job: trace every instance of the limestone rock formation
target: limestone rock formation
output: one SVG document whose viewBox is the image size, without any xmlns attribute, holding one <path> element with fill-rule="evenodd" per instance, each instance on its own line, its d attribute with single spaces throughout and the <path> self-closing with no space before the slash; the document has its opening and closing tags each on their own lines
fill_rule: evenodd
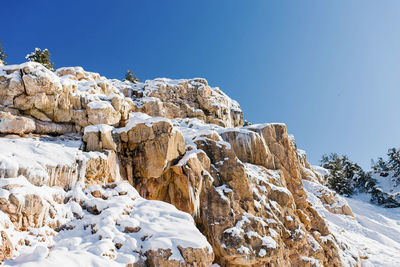
<svg viewBox="0 0 400 267">
<path fill-rule="evenodd" d="M 135 183 L 141 181 L 146 184 L 145 180 L 151 179 L 155 179 L 161 176 L 165 169 L 180 157 L 185 151 L 185 143 L 182 134 L 174 128 L 168 120 L 161 118 L 156 118 L 152 120 L 143 121 L 140 117 L 136 118 L 139 114 L 133 114 L 132 118 L 124 128 L 115 129 L 114 135 L 118 146 L 117 150 L 121 163 L 124 167 L 123 172 L 124 177 L 133 184 L 140 185 Z"/>
<path fill-rule="evenodd" d="M 54 253 L 83 253 L 99 265 L 120 264 L 127 266 L 208 266 L 215 263 L 225 266 L 359 266 L 358 254 L 349 252 L 346 244 L 336 240 L 325 220 L 313 206 L 310 196 L 318 198 L 324 207 L 331 212 L 354 216 L 347 203 L 324 186 L 325 179 L 318 169 L 310 166 L 304 153 L 298 150 L 293 137 L 288 134 L 285 124 L 260 124 L 243 127 L 243 116 L 239 104 L 217 88 L 210 87 L 205 79 L 172 80 L 156 79 L 136 84 L 106 78 L 78 67 L 61 68 L 52 73 L 37 62 L 0 67 L 0 199 L 0 227 L 1 239 L 0 260 L 10 259 L 34 247 L 47 255 Z M 46 256 L 37 260 L 43 265 L 48 261 Z"/>
<path fill-rule="evenodd" d="M 151 116 L 160 116 L 168 118 L 197 118 L 206 122 L 228 127 L 234 127 L 243 125 L 243 115 L 238 103 L 231 99 L 218 88 L 211 88 L 205 79 L 197 78 L 196 79 L 184 80 L 158 79 L 145 81 L 145 83 L 136 85 L 132 90 L 131 95 L 140 97 L 134 97 L 135 109 L 137 111 L 145 113 Z"/>
<path fill-rule="evenodd" d="M 80 68 L 61 68 L 54 73 L 37 63 L 30 62 L 19 65 L 3 66 L 0 75 L 0 111 L 7 111 L 15 115 L 28 116 L 35 121 L 36 127 L 32 127 L 32 123 L 28 129 L 22 129 L 9 127 L 4 131 L 0 125 L 0 133 L 10 133 L 21 134 L 33 132 L 40 134 L 63 134 L 81 131 L 85 126 L 100 124 L 117 125 L 128 116 L 129 111 L 133 108 L 132 100 L 124 97 L 117 87 L 123 86 L 123 82 L 113 83 L 98 74 L 87 72 Z"/>
<path fill-rule="evenodd" d="M 294 265 L 305 266 L 310 259 L 324 265 L 341 266 L 340 249 L 324 220 L 313 208 L 307 200 L 301 179 L 312 179 L 316 181 L 318 175 L 298 152 L 294 140 L 287 134 L 285 125 L 281 124 L 256 125 L 244 128 L 228 129 L 209 125 L 195 119 L 177 119 L 170 121 L 160 118 L 153 118 L 137 113 L 132 113 L 132 122 L 128 122 L 129 127 L 113 130 L 119 157 L 127 163 L 121 165 L 137 168 L 147 166 L 143 161 L 136 161 L 130 166 L 124 155 L 131 152 L 130 146 L 120 142 L 126 129 L 139 129 L 134 136 L 146 136 L 145 138 L 137 137 L 141 141 L 151 139 L 147 133 L 154 125 L 160 121 L 184 135 L 186 144 L 186 154 L 176 154 L 180 159 L 176 164 L 163 158 L 168 163 L 161 168 L 161 162 L 153 176 L 141 172 L 132 179 L 127 176 L 129 172 L 123 172 L 123 176 L 132 182 L 144 197 L 168 202 L 180 209 L 191 214 L 195 219 L 198 227 L 211 243 L 218 263 L 224 266 L 248 266 L 260 264 L 269 264 L 277 266 Z M 153 158 L 151 151 L 141 148 L 149 158 Z M 345 214 L 350 214 L 345 205 L 341 208 Z M 332 204 L 337 204 L 337 199 L 331 199 Z M 356 257 L 351 262 L 358 262 Z"/>
</svg>

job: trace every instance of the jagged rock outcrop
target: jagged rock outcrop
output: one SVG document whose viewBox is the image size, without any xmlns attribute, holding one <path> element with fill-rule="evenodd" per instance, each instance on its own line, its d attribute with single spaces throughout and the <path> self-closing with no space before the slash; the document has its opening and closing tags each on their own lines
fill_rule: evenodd
<svg viewBox="0 0 400 267">
<path fill-rule="evenodd" d="M 233 151 L 234 149 L 235 154 L 241 161 L 263 166 L 267 168 L 274 169 L 275 167 L 274 158 L 264 140 L 260 134 L 249 130 L 237 128 L 221 130 L 219 133 L 224 140 L 231 144 Z"/>
<path fill-rule="evenodd" d="M 168 118 L 197 118 L 207 123 L 211 123 L 226 127 L 234 127 L 243 125 L 243 115 L 238 103 L 230 98 L 219 89 L 210 87 L 205 79 L 198 78 L 186 80 L 184 79 L 178 80 L 164 79 L 147 80 L 144 84 L 139 84 L 132 89 L 128 94 L 139 97 L 134 97 L 135 111 L 142 112 L 152 116 L 160 116 Z"/>
<path fill-rule="evenodd" d="M 166 165 L 159 164 L 158 171 L 149 179 L 149 175 L 141 173 L 133 179 L 133 183 L 143 197 L 169 202 L 181 210 L 192 214 L 196 221 L 198 227 L 211 243 L 218 263 L 224 266 L 248 266 L 260 264 L 269 264 L 273 266 L 306 265 L 312 260 L 323 265 L 342 266 L 339 254 L 340 249 L 324 220 L 313 208 L 307 200 L 301 177 L 308 174 L 307 179 L 317 179 L 318 174 L 308 164 L 304 157 L 298 153 L 294 140 L 287 134 L 285 125 L 281 124 L 256 125 L 244 128 L 227 129 L 216 126 L 211 126 L 192 119 L 167 121 L 160 118 L 151 118 L 142 114 L 134 113 L 128 128 L 135 133 L 146 132 L 142 128 L 146 120 L 148 129 L 161 121 L 175 127 L 175 131 L 183 133 L 186 141 L 186 154 L 175 154 L 180 160 L 175 163 L 163 159 Z M 113 134 L 117 144 L 117 150 L 120 156 L 130 152 L 128 146 L 121 144 L 121 133 L 126 130 L 115 129 Z M 147 166 L 141 161 L 135 161 L 132 168 L 137 168 Z M 150 161 L 151 153 L 147 152 Z"/>
<path fill-rule="evenodd" d="M 232 100 L 217 88 L 211 88 L 204 79 L 180 80 L 158 79 L 139 84 L 114 80 L 109 80 L 95 73 L 85 71 L 80 67 L 60 68 L 53 73 L 40 64 L 31 62 L 18 65 L 2 66 L 0 73 L 0 111 L 9 112 L 28 125 L 21 129 L 16 126 L 0 126 L 0 133 L 6 133 L 24 134 L 28 133 L 49 134 L 63 134 L 82 131 L 85 126 L 103 124 L 118 126 L 123 126 L 128 118 L 131 111 L 142 111 L 153 116 L 161 116 L 170 118 L 183 117 L 196 117 L 208 122 L 230 127 L 238 126 L 243 124 L 243 115 L 237 102 Z M 32 121 L 27 122 L 26 120 L 33 120 L 37 126 L 33 127 Z"/>
<path fill-rule="evenodd" d="M 147 181 L 156 179 L 161 176 L 164 171 L 185 152 L 185 144 L 183 136 L 180 132 L 173 128 L 172 124 L 168 120 L 161 118 L 156 118 L 152 120 L 145 121 L 139 118 L 137 119 L 133 117 L 128 123 L 126 127 L 114 130 L 114 137 L 118 145 L 117 150 L 121 164 L 124 168 L 122 170 L 123 176 L 132 184 L 140 187 L 140 184 L 147 184 Z M 147 195 L 140 189 L 141 193 Z"/>
<path fill-rule="evenodd" d="M 0 75 L 0 110 L 11 113 L 23 120 L 33 120 L 37 126 L 33 127 L 31 122 L 28 129 L 16 129 L 10 132 L 10 126 L 4 131 L 0 123 L 0 133 L 11 133 L 22 134 L 26 133 L 51 134 L 62 134 L 81 131 L 85 126 L 99 124 L 117 125 L 127 118 L 129 112 L 133 107 L 132 100 L 124 97 L 118 88 L 123 82 L 113 84 L 108 80 L 95 73 L 86 72 L 81 68 L 61 68 L 54 73 L 37 63 L 30 62 L 19 65 L 3 66 Z"/>
<path fill-rule="evenodd" d="M 5 148 L 0 151 L 0 216 L 11 225 L 1 230 L 3 248 L 0 252 L 0 260 L 12 257 L 13 253 L 37 243 L 39 237 L 45 245 L 42 249 L 48 254 L 48 249 L 86 250 L 97 257 L 129 266 L 208 266 L 214 262 L 224 266 L 358 266 L 357 255 L 347 253 L 346 245 L 336 240 L 325 220 L 312 205 L 305 191 L 320 199 L 326 209 L 332 212 L 354 216 L 347 204 L 322 185 L 324 177 L 308 163 L 304 153 L 300 153 L 284 124 L 260 124 L 243 127 L 243 116 L 238 104 L 217 88 L 211 88 L 204 79 L 177 80 L 159 79 L 136 84 L 107 79 L 96 73 L 88 72 L 79 67 L 62 68 L 52 72 L 37 63 L 26 63 L 21 65 L 1 66 L 0 74 L 0 146 Z M 13 231 L 24 232 L 21 242 L 8 238 Z M 33 227 L 39 234 L 24 233 Z M 124 179 L 130 183 L 118 183 Z"/>
</svg>

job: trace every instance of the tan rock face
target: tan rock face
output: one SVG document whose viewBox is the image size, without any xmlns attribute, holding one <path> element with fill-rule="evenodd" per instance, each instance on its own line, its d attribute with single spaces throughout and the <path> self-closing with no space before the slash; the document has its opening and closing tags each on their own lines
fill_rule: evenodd
<svg viewBox="0 0 400 267">
<path fill-rule="evenodd" d="M 120 180 L 120 174 L 117 155 L 112 151 L 106 151 L 105 153 L 101 153 L 93 155 L 89 154 L 90 157 L 87 160 L 85 166 L 86 166 L 85 171 L 85 182 L 86 186 L 90 186 L 96 184 L 112 183 Z"/>
<path fill-rule="evenodd" d="M 89 151 L 104 151 L 109 150 L 116 151 L 117 148 L 112 136 L 113 127 L 103 124 L 99 125 L 95 125 L 86 127 L 84 131 L 83 141 L 86 143 L 86 150 Z"/>
<path fill-rule="evenodd" d="M 205 79 L 178 80 L 162 79 L 156 79 L 152 81 L 147 81 L 143 84 L 137 86 L 134 95 L 139 96 L 135 99 L 136 103 L 136 111 L 145 113 L 151 116 L 161 116 L 169 118 L 183 118 L 187 117 L 200 119 L 206 122 L 228 127 L 233 127 L 243 125 L 243 115 L 238 103 L 227 96 L 217 88 L 211 88 Z M 141 99 L 143 95 L 145 98 Z"/>
<path fill-rule="evenodd" d="M 264 142 L 263 138 L 259 134 L 252 131 L 247 130 L 243 129 L 227 129 L 220 132 L 221 137 L 227 142 L 231 145 L 236 155 L 241 161 L 263 166 L 267 168 L 273 169 L 274 165 L 273 156 Z"/>
<path fill-rule="evenodd" d="M 149 266 L 154 267 L 160 266 L 177 267 L 195 266 L 198 267 L 207 267 L 211 265 L 213 261 L 213 254 L 206 248 L 201 249 L 187 248 L 183 248 L 179 246 L 179 250 L 185 262 L 180 261 L 176 260 L 171 260 L 170 258 L 172 254 L 170 249 L 166 249 L 150 250 L 145 253 L 146 258 L 143 262 L 139 262 L 133 265 L 133 267 Z"/>
<path fill-rule="evenodd" d="M 267 146 L 273 155 L 273 161 L 276 169 L 280 169 L 283 175 L 286 187 L 293 193 L 297 206 L 302 209 L 307 208 L 308 204 L 306 202 L 306 196 L 301 180 L 300 164 L 297 160 L 297 149 L 293 140 L 288 136 L 286 126 L 283 124 L 265 124 L 263 125 L 253 125 L 248 127 L 249 130 L 252 130 L 260 134 L 264 139 Z"/>
<path fill-rule="evenodd" d="M 168 168 L 159 179 L 151 181 L 153 184 L 140 184 L 138 187 L 141 192 L 146 192 L 147 197 L 151 199 L 161 199 L 170 203 L 179 209 L 188 213 L 194 216 L 199 216 L 200 206 L 200 194 L 203 189 L 204 184 L 204 180 L 210 181 L 213 179 L 209 173 L 210 167 L 210 160 L 204 152 L 195 150 L 197 151 L 188 151 L 180 161 L 175 165 Z M 152 190 L 148 190 L 149 187 Z"/>
<path fill-rule="evenodd" d="M 37 63 L 30 62 L 21 65 L 3 66 L 0 75 L 0 110 L 7 111 L 14 108 L 16 113 L 32 117 L 36 122 L 41 124 L 36 133 L 41 134 L 62 134 L 70 132 L 80 132 L 88 125 L 104 124 L 118 126 L 124 126 L 129 117 L 129 111 L 140 111 L 155 116 L 161 116 L 169 118 L 186 117 L 195 117 L 207 122 L 230 127 L 238 126 L 243 124 L 243 116 L 238 103 L 227 96 L 217 88 L 210 88 L 205 79 L 178 80 L 158 79 L 141 84 L 134 84 L 112 80 L 108 80 L 98 74 L 85 71 L 79 67 L 61 68 L 54 73 Z M 43 122 L 53 123 L 56 125 L 42 124 Z"/>
<path fill-rule="evenodd" d="M 135 124 L 133 127 L 129 126 L 116 132 L 115 137 L 118 144 L 118 152 L 121 163 L 124 168 L 122 171 L 124 177 L 126 177 L 134 185 L 138 178 L 145 180 L 159 178 L 168 167 L 174 161 L 185 152 L 185 142 L 181 133 L 175 130 L 169 122 L 162 119 L 149 124 L 144 123 Z"/>
<path fill-rule="evenodd" d="M 40 64 L 30 64 L 22 68 L 23 75 L 22 78 L 25 89 L 27 95 L 33 96 L 38 94 L 43 93 L 47 95 L 54 95 L 59 93 L 62 89 L 61 82 L 57 79 L 53 79 L 54 74 L 49 70 L 45 68 Z"/>
<path fill-rule="evenodd" d="M 13 101 L 15 97 L 24 93 L 25 91 L 21 76 L 21 71 L 17 71 L 9 70 L 2 73 L 4 74 L 0 76 L 0 105 L 7 106 L 11 106 L 13 105 Z"/>
<path fill-rule="evenodd" d="M 8 215 L 16 230 L 25 231 L 30 227 L 36 228 L 41 227 L 46 225 L 54 229 L 61 226 L 62 221 L 46 216 L 46 214 L 62 214 L 62 210 L 53 199 L 57 199 L 61 205 L 63 200 L 62 197 L 64 193 L 62 191 L 58 191 L 56 195 L 50 196 L 47 199 L 38 194 L 29 194 L 29 186 L 25 186 L 20 184 L 9 184 L 1 189 L 9 191 L 8 197 L 0 198 L 0 210 Z"/>
<path fill-rule="evenodd" d="M 134 183 L 139 192 L 147 198 L 162 200 L 174 204 L 177 208 L 194 216 L 197 226 L 208 239 L 213 248 L 217 262 L 223 266 L 256 266 L 264 264 L 274 266 L 305 266 L 310 263 L 304 259 L 314 258 L 323 266 L 341 266 L 338 248 L 335 238 L 331 235 L 324 220 L 307 201 L 302 182 L 302 175 L 316 175 L 305 160 L 301 161 L 294 142 L 286 133 L 286 126 L 279 124 L 270 124 L 241 129 L 222 129 L 206 132 L 199 131 L 199 136 L 191 135 L 193 144 L 188 146 L 185 155 L 176 163 L 164 169 L 158 178 L 147 179 L 140 175 L 135 178 Z M 136 136 L 137 140 L 143 141 L 151 135 L 142 130 Z M 318 244 L 318 249 L 313 249 L 313 244 Z M 135 167 L 144 163 L 137 161 Z M 120 138 L 130 139 L 122 134 Z"/>
<path fill-rule="evenodd" d="M 96 73 L 86 72 L 81 68 L 62 68 L 54 73 L 37 63 L 30 62 L 19 65 L 3 66 L 0 72 L 0 111 L 8 111 L 15 115 L 25 115 L 34 120 L 35 124 L 39 124 L 33 132 L 40 134 L 60 134 L 81 132 L 85 126 L 101 124 L 118 125 L 128 119 L 129 113 L 133 107 L 132 101 L 124 97 L 117 87 L 124 86 L 123 82 L 112 82 Z M 13 133 L 21 134 L 15 131 Z"/>
<path fill-rule="evenodd" d="M 89 124 L 95 125 L 100 124 L 107 124 L 112 125 L 116 124 L 120 121 L 121 115 L 120 113 L 115 110 L 111 104 L 107 101 L 93 101 L 95 102 L 90 102 L 87 107 L 88 120 Z"/>
</svg>

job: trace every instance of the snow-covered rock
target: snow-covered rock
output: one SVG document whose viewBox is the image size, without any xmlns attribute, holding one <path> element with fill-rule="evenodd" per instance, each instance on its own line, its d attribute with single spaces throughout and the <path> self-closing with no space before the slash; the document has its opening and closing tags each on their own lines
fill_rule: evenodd
<svg viewBox="0 0 400 267">
<path fill-rule="evenodd" d="M 79 148 L 83 145 L 79 137 L 75 136 L 61 136 L 56 138 L 47 137 L 41 138 L 28 138 L 6 137 L 0 138 L 0 171 L 0 178 L 10 178 L 22 175 L 26 177 L 30 183 L 39 186 L 57 186 L 66 189 L 72 188 L 77 181 L 83 181 L 88 184 L 96 183 L 101 184 L 120 180 L 118 161 L 115 153 L 111 151 L 99 152 L 84 152 Z"/>
<path fill-rule="evenodd" d="M 78 67 L 61 68 L 52 73 L 36 62 L 0 67 L 0 228 L 1 240 L 0 258 L 8 266 L 205 266 L 217 263 L 226 266 L 358 266 L 364 255 L 358 248 L 352 248 L 333 225 L 344 218 L 351 225 L 357 219 L 346 201 L 322 185 L 324 178 L 323 170 L 310 166 L 303 151 L 299 150 L 293 137 L 287 134 L 286 125 L 279 123 L 259 124 L 242 127 L 243 117 L 239 104 L 217 88 L 210 87 L 205 79 L 189 79 L 183 80 L 157 79 L 135 84 L 129 82 L 106 78 Z"/>
<path fill-rule="evenodd" d="M 230 98 L 217 87 L 213 88 L 209 86 L 206 80 L 201 78 L 172 80 L 172 79 L 161 78 L 153 80 L 148 80 L 144 83 L 137 84 L 133 89 L 135 91 L 134 95 L 141 96 L 134 99 L 136 110 L 154 116 L 160 116 L 170 118 L 197 118 L 203 120 L 204 122 L 211 123 L 226 127 L 234 127 L 243 125 L 243 115 L 238 103 Z"/>
<path fill-rule="evenodd" d="M 49 187 L 37 187 L 30 184 L 23 176 L 18 178 L 0 179 L 0 184 L 4 190 L 9 191 L 9 198 L 15 195 L 14 199 L 26 199 L 18 210 L 23 214 L 22 227 L 14 221 L 14 226 L 10 226 L 6 231 L 10 234 L 19 227 L 20 232 L 14 238 L 14 259 L 10 261 L 5 261 L 3 266 L 15 265 L 24 266 L 63 266 L 67 263 L 77 266 L 126 266 L 131 263 L 137 266 L 164 266 L 181 265 L 190 262 L 199 266 L 207 266 L 211 264 L 213 259 L 212 248 L 205 238 L 197 229 L 191 216 L 178 210 L 173 206 L 163 202 L 146 200 L 140 197 L 136 190 L 127 183 L 118 183 L 101 186 L 93 186 L 83 190 L 81 184 L 77 184 L 70 192 L 65 192 Z M 10 217 L 16 221 L 20 221 L 14 215 Z M 9 187 L 4 189 L 6 185 L 21 185 Z M 67 259 L 73 255 L 73 259 Z M 34 198 L 35 202 L 29 201 Z"/>
</svg>

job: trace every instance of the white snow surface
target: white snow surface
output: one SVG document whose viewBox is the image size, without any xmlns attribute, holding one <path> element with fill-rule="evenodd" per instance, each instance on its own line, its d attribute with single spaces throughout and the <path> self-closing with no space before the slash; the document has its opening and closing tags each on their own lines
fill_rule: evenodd
<svg viewBox="0 0 400 267">
<path fill-rule="evenodd" d="M 66 266 L 125 266 L 139 259 L 139 251 L 143 253 L 148 250 L 171 249 L 172 254 L 170 259 L 184 261 L 177 247 L 207 248 L 212 251 L 211 247 L 205 238 L 196 227 L 192 217 L 188 214 L 180 211 L 170 204 L 159 201 L 151 201 L 141 198 L 135 189 L 126 182 L 116 183 L 114 188 L 107 188 L 97 185 L 84 189 L 83 180 L 75 178 L 68 192 L 56 186 L 47 186 L 42 183 L 32 184 L 32 177 L 17 176 L 21 169 L 26 169 L 29 175 L 41 175 L 42 179 L 50 179 L 49 168 L 59 166 L 73 166 L 77 159 L 90 157 L 101 156 L 101 152 L 83 152 L 79 148 L 82 142 L 71 137 L 53 138 L 5 138 L 0 138 L 0 190 L 0 198 L 8 199 L 11 193 L 23 203 L 24 197 L 29 194 L 38 195 L 44 202 L 45 208 L 39 221 L 44 222 L 39 228 L 31 228 L 26 231 L 16 231 L 7 214 L 0 211 L 0 230 L 5 230 L 15 246 L 19 240 L 29 240 L 29 246 L 19 244 L 12 260 L 6 261 L 3 266 L 53 266 L 57 267 Z M 57 221 L 66 226 L 65 230 L 57 232 L 46 225 Z M 95 207 L 101 214 L 93 214 L 83 207 Z M 59 199 L 70 199 L 66 204 L 55 202 L 54 195 Z M 96 198 L 91 194 L 95 191 L 100 191 L 104 198 Z M 134 232 L 125 231 L 126 227 L 133 228 L 138 227 Z M 49 209 L 55 211 L 55 219 L 50 216 Z M 9 189 L 4 189 L 8 185 L 18 185 Z M 122 245 L 119 249 L 115 245 Z M 6 173 L 8 178 L 4 178 Z M 14 173 L 14 177 L 9 176 Z"/>
<path fill-rule="evenodd" d="M 86 126 L 84 129 L 84 134 L 88 133 L 89 132 L 99 132 L 104 133 L 111 132 L 114 128 L 114 127 L 104 124 L 97 124 L 99 125 L 94 125 Z"/>
<path fill-rule="evenodd" d="M 38 184 L 45 182 L 54 178 L 49 172 L 49 169 L 53 169 L 56 167 L 68 166 L 70 167 L 74 166 L 76 161 L 85 158 L 85 153 L 80 150 L 81 141 L 67 138 L 62 140 L 58 140 L 50 138 L 46 139 L 47 138 L 0 138 L 0 178 L 13 176 L 17 176 L 19 171 L 24 170 L 24 174 L 27 175 L 30 180 Z M 71 183 L 75 182 L 79 175 L 76 171 L 74 175 L 71 172 Z"/>
<path fill-rule="evenodd" d="M 400 208 L 389 209 L 380 207 L 370 203 L 368 195 L 361 194 L 354 197 L 345 199 L 341 197 L 342 201 L 347 201 L 353 212 L 355 217 L 339 214 L 334 214 L 328 211 L 314 193 L 313 182 L 308 181 L 304 184 L 307 194 L 307 200 L 311 202 L 321 216 L 325 218 L 328 224 L 330 230 L 338 240 L 340 245 L 347 248 L 347 254 L 342 256 L 345 266 L 353 266 L 354 262 L 352 256 L 359 256 L 363 267 L 370 267 L 374 266 L 387 267 L 393 267 L 400 266 Z"/>
<path fill-rule="evenodd" d="M 383 177 L 385 176 L 380 176 L 379 173 L 373 173 L 373 178 L 376 179 L 377 183 L 377 187 L 381 189 L 384 192 L 391 194 L 400 198 L 400 183 L 396 182 L 400 179 L 398 177 L 394 177 L 394 172 L 389 170 L 388 175 L 389 176 Z"/>
<path fill-rule="evenodd" d="M 149 127 L 151 127 L 153 123 L 156 123 L 162 121 L 170 123 L 172 122 L 168 119 L 163 117 L 152 117 L 144 113 L 138 112 L 131 112 L 129 115 L 128 124 L 124 127 L 118 128 L 114 130 L 114 132 L 119 133 L 126 132 L 133 128 L 134 127 L 139 124 L 144 124 Z"/>
<path fill-rule="evenodd" d="M 29 267 L 50 266 L 58 267 L 65 266 L 125 266 L 138 260 L 140 251 L 144 253 L 148 250 L 171 249 L 172 254 L 169 259 L 184 261 L 177 246 L 197 248 L 207 248 L 212 251 L 211 246 L 195 226 L 193 219 L 189 214 L 180 211 L 166 202 L 146 200 L 140 197 L 136 190 L 126 182 L 116 183 L 114 188 L 103 188 L 97 185 L 83 190 L 83 185 L 78 183 L 74 188 L 66 193 L 66 197 L 71 200 L 64 206 L 69 208 L 69 214 L 74 213 L 76 217 L 67 222 L 65 229 L 57 233 L 45 227 L 29 230 L 37 232 L 51 231 L 55 236 L 49 236 L 45 242 L 38 241 L 31 237 L 31 246 L 19 246 L 16 257 L 12 260 L 5 261 L 4 266 L 25 266 Z M 93 214 L 82 208 L 82 207 L 95 207 L 101 214 Z M 96 190 L 102 192 L 103 198 L 96 198 L 90 193 Z M 36 191 L 46 198 L 46 190 L 53 190 L 47 187 Z M 7 216 L 2 212 L 0 219 L 8 220 Z M 133 231 L 125 231 L 126 227 L 137 228 Z M 20 231 L 21 236 L 28 234 Z M 120 248 L 116 248 L 116 244 L 120 244 Z M 78 203 L 84 203 L 81 207 Z"/>
</svg>

